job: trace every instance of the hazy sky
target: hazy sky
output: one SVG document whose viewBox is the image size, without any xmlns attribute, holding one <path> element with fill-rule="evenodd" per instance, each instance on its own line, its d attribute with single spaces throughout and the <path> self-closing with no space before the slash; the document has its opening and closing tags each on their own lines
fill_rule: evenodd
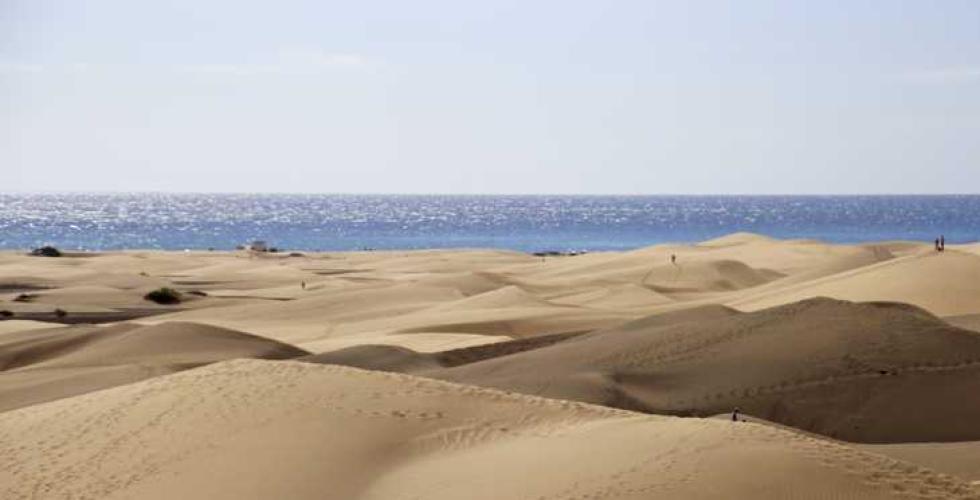
<svg viewBox="0 0 980 500">
<path fill-rule="evenodd" d="M 587 1 L 266 1 L 0 0 L 0 191 L 81 190 L 469 193 L 900 193 L 980 192 L 980 2 L 976 1 Z"/>
</svg>

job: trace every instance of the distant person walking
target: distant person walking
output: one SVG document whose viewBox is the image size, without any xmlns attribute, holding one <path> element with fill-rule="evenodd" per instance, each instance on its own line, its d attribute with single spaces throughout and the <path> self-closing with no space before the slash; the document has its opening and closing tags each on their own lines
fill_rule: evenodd
<svg viewBox="0 0 980 500">
<path fill-rule="evenodd" d="M 940 246 L 940 242 L 939 238 L 936 238 L 934 241 L 935 250 L 936 252 L 940 252 L 941 250 Z"/>
<path fill-rule="evenodd" d="M 739 407 L 735 407 L 733 410 L 732 415 L 732 421 L 735 422 L 739 421 L 739 415 L 740 411 Z"/>
<path fill-rule="evenodd" d="M 304 290 L 306 289 L 306 283 L 305 281 L 301 281 L 301 289 Z"/>
<path fill-rule="evenodd" d="M 940 235 L 939 244 L 939 248 L 940 252 L 944 252 L 945 248 L 945 239 L 943 235 Z"/>
<path fill-rule="evenodd" d="M 670 259 L 672 264 L 676 264 L 676 254 L 671 254 L 671 255 Z"/>
</svg>

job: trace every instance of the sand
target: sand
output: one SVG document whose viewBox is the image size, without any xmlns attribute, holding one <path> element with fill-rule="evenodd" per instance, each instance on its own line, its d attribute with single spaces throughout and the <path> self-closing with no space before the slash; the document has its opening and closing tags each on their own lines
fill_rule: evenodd
<svg viewBox="0 0 980 500">
<path fill-rule="evenodd" d="M 32 329 L 0 336 L 0 411 L 11 409 L 116 386 L 225 360 L 241 358 L 286 359 L 309 355 L 304 350 L 268 339 L 208 325 L 188 323 L 166 323 L 150 326 L 122 323 L 112 326 L 72 326 L 40 330 Z"/>
<path fill-rule="evenodd" d="M 733 313 L 716 305 L 661 315 L 588 334 L 548 347 L 423 374 L 448 380 L 660 414 L 709 415 L 739 407 L 748 414 L 831 437 L 860 442 L 954 441 L 980 439 L 980 379 L 980 334 L 956 328 L 913 306 L 888 303 L 856 303 L 819 298 L 751 313 Z M 686 316 L 663 322 L 672 315 Z"/>
<path fill-rule="evenodd" d="M 938 498 L 969 498 L 970 486 L 955 478 L 858 449 L 752 423 L 649 416 L 588 405 L 526 396 L 402 375 L 296 362 L 233 361 L 29 408 L 0 414 L 0 481 L 6 498 L 50 497 L 97 498 L 563 498 L 569 497 L 644 498 L 895 498 L 902 494 Z"/>
<path fill-rule="evenodd" d="M 278 254 L 131 251 L 44 258 L 0 251 L 0 331 L 0 498 L 977 498 L 980 490 L 980 255 L 978 244 L 951 246 L 940 255 L 927 243 L 892 241 L 843 246 L 741 233 L 694 245 L 660 245 L 631 251 L 543 257 L 508 251 L 478 250 Z M 142 295 L 163 285 L 179 289 L 185 300 L 177 305 L 150 304 Z M 731 422 L 728 413 L 738 405 L 748 422 Z"/>
</svg>

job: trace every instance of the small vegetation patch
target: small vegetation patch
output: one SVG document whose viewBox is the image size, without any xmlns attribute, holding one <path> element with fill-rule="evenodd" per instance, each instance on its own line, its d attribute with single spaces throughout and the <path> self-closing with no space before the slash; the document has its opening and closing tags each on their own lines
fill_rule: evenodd
<svg viewBox="0 0 980 500">
<path fill-rule="evenodd" d="M 7 310 L 0 310 L 0 318 L 4 318 L 4 319 L 13 317 L 15 315 L 14 312 Z"/>
<path fill-rule="evenodd" d="M 56 308 L 54 311 L 55 316 L 58 318 L 63 318 L 67 316 L 68 312 L 60 308 Z"/>
<path fill-rule="evenodd" d="M 31 252 L 31 256 L 52 257 L 62 257 L 62 252 L 56 248 L 52 246 L 44 246 L 42 247 L 33 249 Z"/>
<path fill-rule="evenodd" d="M 13 299 L 14 302 L 22 302 L 26 303 L 28 302 L 32 302 L 40 296 L 36 294 L 26 293 L 22 293 Z"/>
<path fill-rule="evenodd" d="M 539 257 L 556 257 L 575 256 L 582 255 L 586 253 L 585 251 L 561 251 L 549 250 L 547 251 L 543 251 L 533 252 L 532 255 Z"/>
<path fill-rule="evenodd" d="M 144 299 L 158 304 L 169 305 L 181 303 L 181 295 L 178 291 L 171 288 L 165 287 L 147 293 L 144 297 Z"/>
<path fill-rule="evenodd" d="M 207 297 L 208 295 L 206 292 L 198 290 L 193 290 L 186 293 L 190 294 L 188 295 L 193 295 L 201 297 Z"/>
</svg>

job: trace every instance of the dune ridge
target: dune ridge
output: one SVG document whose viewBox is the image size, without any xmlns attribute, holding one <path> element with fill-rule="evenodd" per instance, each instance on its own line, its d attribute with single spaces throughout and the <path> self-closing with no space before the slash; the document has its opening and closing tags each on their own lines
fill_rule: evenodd
<svg viewBox="0 0 980 500">
<path fill-rule="evenodd" d="M 69 253 L 59 259 L 0 252 L 0 498 L 567 498 L 977 498 L 980 494 L 980 402 L 980 255 L 977 244 L 951 245 L 941 254 L 928 242 L 890 241 L 847 245 L 740 233 L 697 244 L 661 244 L 629 251 L 544 256 L 497 250 L 444 250 L 284 254 L 240 252 L 132 252 Z M 142 296 L 158 287 L 176 288 L 185 300 L 172 306 L 149 303 Z M 730 421 L 736 406 L 743 422 Z"/>
<path fill-rule="evenodd" d="M 896 303 L 856 303 L 817 298 L 751 313 L 723 313 L 709 308 L 687 312 L 691 319 L 662 323 L 666 314 L 581 336 L 553 346 L 444 370 L 429 371 L 424 374 L 455 381 L 650 412 L 683 415 L 706 415 L 732 410 L 736 405 L 752 415 L 841 439 L 870 442 L 973 440 L 980 438 L 980 405 L 965 403 L 980 386 L 980 334 L 948 325 L 924 310 Z M 928 416 L 916 410 L 922 405 L 929 408 Z"/>
<path fill-rule="evenodd" d="M 95 393 L 0 414 L 0 481 L 6 498 L 53 497 L 148 498 L 321 498 L 325 495 L 341 498 L 479 498 L 591 496 L 625 498 L 741 498 L 757 495 L 823 498 L 895 498 L 899 496 L 969 498 L 974 494 L 969 485 L 953 477 L 876 454 L 755 424 L 640 415 L 601 407 L 482 389 L 402 375 L 295 362 L 241 360 L 226 362 Z M 98 424 L 108 419 L 114 422 L 110 429 Z M 19 447 L 8 445 L 16 434 Z M 313 440 L 321 446 L 301 446 Z"/>
<path fill-rule="evenodd" d="M 219 361 L 244 357 L 267 359 L 286 359 L 309 355 L 307 351 L 271 340 L 213 326 L 188 323 L 166 323 L 150 326 L 124 323 L 108 327 L 69 327 L 25 331 L 0 337 L 0 411 L 21 407 L 130 383 L 152 377 L 201 366 Z"/>
</svg>

